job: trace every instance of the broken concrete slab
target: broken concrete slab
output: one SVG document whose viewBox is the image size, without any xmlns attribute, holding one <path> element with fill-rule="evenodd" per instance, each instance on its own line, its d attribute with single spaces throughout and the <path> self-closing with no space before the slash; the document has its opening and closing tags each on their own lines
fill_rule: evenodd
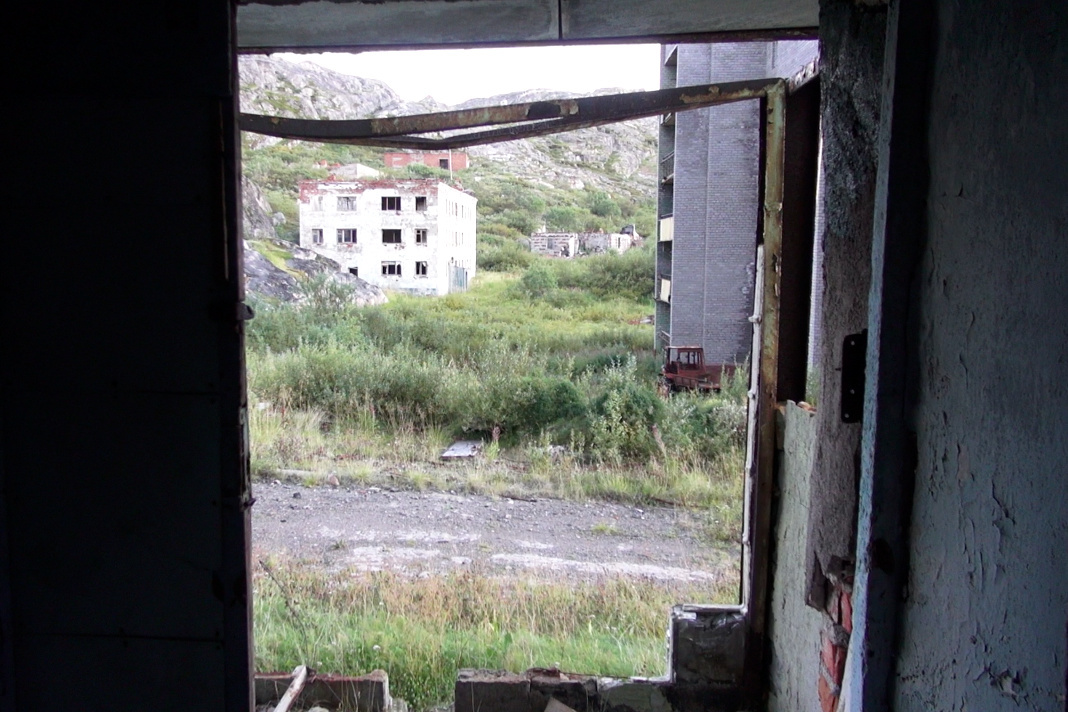
<svg viewBox="0 0 1068 712">
<path fill-rule="evenodd" d="M 534 668 L 520 674 L 501 671 L 464 669 L 458 673 L 455 689 L 455 709 L 460 710 L 492 710 L 496 712 L 545 712 L 551 700 L 557 700 L 576 712 L 590 712 L 597 709 L 597 679 L 590 676 L 569 674 L 553 669 Z"/>
<path fill-rule="evenodd" d="M 574 709 L 557 700 L 556 698 L 551 698 L 546 706 L 544 712 L 576 712 Z"/>
<path fill-rule="evenodd" d="M 667 681 L 660 682 L 629 680 L 602 680 L 600 688 L 600 707 L 607 712 L 674 712 L 674 707 L 667 695 Z"/>
<path fill-rule="evenodd" d="M 744 612 L 740 606 L 699 606 L 682 605 L 674 607 L 671 615 L 670 644 L 670 669 L 674 671 L 675 683 L 684 686 L 704 686 L 713 685 L 734 686 L 740 684 L 745 651 L 746 625 Z"/>
</svg>

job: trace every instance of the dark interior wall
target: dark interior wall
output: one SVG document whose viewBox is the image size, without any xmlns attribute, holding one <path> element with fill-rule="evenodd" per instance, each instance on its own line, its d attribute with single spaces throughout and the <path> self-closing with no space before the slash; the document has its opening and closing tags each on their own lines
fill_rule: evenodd
<svg viewBox="0 0 1068 712">
<path fill-rule="evenodd" d="M 2 439 L 3 505 L 7 544 L 6 573 L 11 606 L 2 637 L 13 657 L 2 678 L 22 709 L 215 709 L 248 707 L 248 657 L 241 405 L 240 267 L 236 245 L 237 207 L 231 7 L 225 1 L 150 1 L 146 3 L 26 4 L 7 15 L 5 83 L 9 93 L 5 163 L 11 201 L 2 284 Z"/>
<path fill-rule="evenodd" d="M 938 3 L 933 28 L 937 44 L 930 62 L 930 118 L 926 132 L 930 178 L 926 196 L 926 245 L 915 268 L 909 328 L 913 361 L 909 376 L 917 456 L 909 551 L 910 567 L 896 674 L 895 709 L 1064 710 L 1068 588 L 1068 342 L 1064 310 L 1068 300 L 1068 139 L 1062 118 L 1068 101 L 1063 72 L 1068 65 L 1068 11 L 1063 4 L 1007 1 L 986 3 L 982 12 L 967 11 L 947 0 Z"/>
</svg>

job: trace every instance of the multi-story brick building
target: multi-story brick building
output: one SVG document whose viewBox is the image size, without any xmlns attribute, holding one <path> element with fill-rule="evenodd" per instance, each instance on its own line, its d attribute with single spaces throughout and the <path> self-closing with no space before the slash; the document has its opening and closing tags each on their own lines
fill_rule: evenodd
<svg viewBox="0 0 1068 712">
<path fill-rule="evenodd" d="M 437 295 L 465 290 L 476 269 L 476 197 L 436 180 L 413 179 L 409 180 L 320 181 L 301 181 L 299 202 L 300 244 L 338 262 L 344 270 L 382 288 Z"/>
<path fill-rule="evenodd" d="M 740 364 L 751 354 L 752 330 L 748 320 L 753 311 L 759 180 L 760 122 L 756 100 L 667 115 L 660 124 L 657 258 L 656 271 L 656 343 L 659 350 L 669 344 L 703 346 L 707 363 Z M 817 43 L 808 41 L 664 45 L 662 49 L 661 88 L 793 75 L 816 57 Z"/>
</svg>

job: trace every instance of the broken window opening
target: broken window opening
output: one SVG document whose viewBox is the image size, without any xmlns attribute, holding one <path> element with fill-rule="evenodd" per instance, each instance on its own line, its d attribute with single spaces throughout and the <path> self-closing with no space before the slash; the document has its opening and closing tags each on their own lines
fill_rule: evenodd
<svg viewBox="0 0 1068 712">
<path fill-rule="evenodd" d="M 337 211 L 356 211 L 358 199 L 357 196 L 339 196 L 337 199 Z"/>
<path fill-rule="evenodd" d="M 426 245 L 428 241 L 428 229 L 422 228 L 417 228 L 415 231 L 415 240 L 416 244 L 422 245 Z"/>
<path fill-rule="evenodd" d="M 422 212 L 427 210 L 427 196 L 415 196 L 415 210 Z"/>
<path fill-rule="evenodd" d="M 359 276 L 358 267 L 348 267 L 348 272 L 352 275 L 357 277 Z"/>
<path fill-rule="evenodd" d="M 340 229 L 337 229 L 337 242 L 340 244 L 356 244 L 357 240 L 357 230 L 354 228 L 344 228 Z"/>
<path fill-rule="evenodd" d="M 311 233 L 312 243 L 318 245 L 323 244 L 323 229 L 319 228 L 312 228 Z"/>
<path fill-rule="evenodd" d="M 444 159 L 439 159 L 439 168 L 447 170 L 450 168 L 450 163 L 448 159 L 442 158 Z"/>
<path fill-rule="evenodd" d="M 758 353 L 759 348 L 773 340 L 765 337 L 774 335 L 761 325 L 768 303 L 762 301 L 762 295 L 767 293 L 768 279 L 775 280 L 774 274 L 769 276 L 768 270 L 763 268 L 770 260 L 773 264 L 779 259 L 774 250 L 774 243 L 766 242 L 768 226 L 761 224 L 766 234 L 760 239 L 765 242 L 758 253 L 757 300 L 754 316 L 754 331 L 761 336 L 754 336 L 752 392 L 756 392 L 760 399 L 760 405 L 751 404 L 746 469 L 746 500 L 745 517 L 747 536 L 760 537 L 762 522 L 752 520 L 765 516 L 752 508 L 759 509 L 761 502 L 768 498 L 758 490 L 763 486 L 763 478 L 767 473 L 766 450 L 766 417 L 767 397 L 766 383 L 759 383 L 762 372 L 768 363 L 763 353 Z M 755 564 L 752 558 L 762 551 L 760 542 L 747 538 L 744 543 L 745 549 L 746 572 L 743 576 L 743 608 L 754 599 L 754 585 L 760 585 L 750 580 Z M 382 276 L 401 278 L 401 263 L 383 261 Z M 386 244 L 401 244 L 401 229 L 383 229 L 382 242 Z M 399 195 L 382 197 L 382 210 L 401 210 L 401 204 Z M 465 215 L 468 208 L 450 201 L 443 212 L 455 216 Z M 428 262 L 420 261 L 415 264 L 415 277 L 428 277 Z M 464 239 L 463 232 L 453 231 L 450 238 L 454 245 L 462 244 Z M 416 244 L 426 244 L 426 229 L 416 229 Z M 765 154 L 762 158 L 762 168 L 770 173 L 772 169 L 767 166 L 768 158 Z M 416 210 L 420 210 L 420 198 L 425 211 L 425 197 L 416 197 Z M 709 607 L 689 606 L 688 611 L 704 611 Z M 763 371 L 765 379 L 775 372 L 775 363 L 769 371 Z M 766 207 L 767 201 L 773 190 L 767 190 L 764 198 Z M 768 320 L 769 324 L 777 324 L 777 316 Z M 750 490 L 754 492 L 755 503 L 750 501 Z M 351 242 L 355 243 L 355 230 L 352 230 Z M 350 273 L 356 275 L 356 268 L 349 268 Z M 754 435 L 754 428 L 760 427 L 758 434 Z M 683 633 L 686 625 L 679 624 Z M 338 242 L 342 242 L 340 229 Z M 778 309 L 777 302 L 772 308 Z M 776 401 L 772 396 L 771 405 Z M 676 622 L 672 623 L 674 631 Z M 443 164 L 448 162 L 442 158 Z"/>
</svg>

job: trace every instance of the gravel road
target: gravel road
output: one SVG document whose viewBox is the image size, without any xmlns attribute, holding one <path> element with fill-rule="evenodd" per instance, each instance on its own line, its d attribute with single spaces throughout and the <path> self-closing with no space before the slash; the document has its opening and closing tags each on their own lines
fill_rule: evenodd
<svg viewBox="0 0 1068 712">
<path fill-rule="evenodd" d="M 378 488 L 312 487 L 276 482 L 254 484 L 253 529 L 253 557 L 279 555 L 328 569 L 399 570 L 418 575 L 474 566 L 490 572 L 590 579 L 608 575 L 644 577 L 665 581 L 714 582 L 737 575 L 739 556 L 737 547 L 713 547 L 701 539 L 697 516 L 687 510 L 664 507 L 640 508 L 621 504 L 543 499 L 529 500 L 440 492 L 394 491 Z"/>
</svg>

